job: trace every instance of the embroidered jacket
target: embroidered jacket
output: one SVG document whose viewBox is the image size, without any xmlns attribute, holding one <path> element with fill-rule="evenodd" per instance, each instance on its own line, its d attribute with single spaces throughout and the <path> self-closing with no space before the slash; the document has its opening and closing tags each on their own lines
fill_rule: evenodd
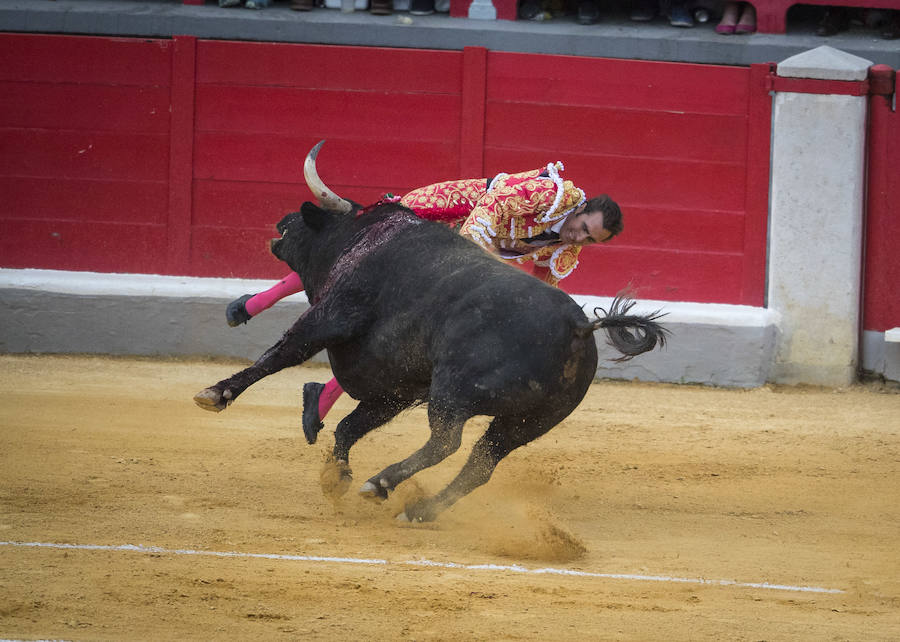
<svg viewBox="0 0 900 642">
<path fill-rule="evenodd" d="M 508 261 L 523 263 L 530 260 L 543 269 L 545 281 L 555 286 L 575 269 L 581 246 L 564 244 L 558 241 L 542 242 L 533 239 L 561 222 L 586 199 L 583 191 L 558 175 L 564 168 L 560 161 L 535 170 L 514 174 L 499 174 L 490 183 L 485 179 L 470 179 L 433 184 L 410 192 L 401 199 L 402 204 L 412 209 L 422 218 L 452 223 L 465 219 L 459 232 Z"/>
<path fill-rule="evenodd" d="M 577 265 L 581 246 L 555 242 L 540 244 L 533 239 L 562 221 L 586 200 L 584 192 L 559 176 L 559 171 L 563 169 L 562 163 L 558 162 L 541 169 L 510 175 L 501 173 L 491 183 L 490 187 L 463 224 L 460 233 L 468 236 L 486 248 L 498 252 L 501 258 L 519 263 L 531 261 L 536 265 L 548 269 L 543 279 L 553 285 L 573 272 Z"/>
</svg>

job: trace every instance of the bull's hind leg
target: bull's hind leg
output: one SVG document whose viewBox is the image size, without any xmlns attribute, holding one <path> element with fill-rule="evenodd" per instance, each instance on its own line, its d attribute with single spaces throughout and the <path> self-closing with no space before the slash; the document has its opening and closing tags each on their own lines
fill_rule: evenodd
<svg viewBox="0 0 900 642">
<path fill-rule="evenodd" d="M 432 402 L 428 409 L 431 434 L 424 446 L 407 458 L 388 467 L 368 480 L 360 489 L 361 494 L 371 499 L 382 500 L 401 483 L 423 469 L 437 464 L 456 451 L 460 446 L 464 424 L 472 413 L 457 410 L 450 411 L 442 410 L 441 405 Z"/>
<path fill-rule="evenodd" d="M 397 517 L 402 521 L 433 521 L 438 514 L 475 489 L 488 481 L 499 461 L 513 450 L 533 440 L 547 432 L 567 415 L 533 418 L 495 417 L 484 434 L 474 445 L 469 458 L 456 478 L 445 488 L 433 497 L 418 500 L 406 506 L 404 513 Z"/>
<path fill-rule="evenodd" d="M 391 420 L 409 404 L 393 399 L 360 402 L 352 412 L 342 419 L 335 431 L 335 443 L 331 459 L 327 461 L 320 476 L 323 492 L 330 497 L 342 496 L 347 490 L 352 480 L 352 472 L 349 465 L 349 450 L 361 437 Z"/>
</svg>

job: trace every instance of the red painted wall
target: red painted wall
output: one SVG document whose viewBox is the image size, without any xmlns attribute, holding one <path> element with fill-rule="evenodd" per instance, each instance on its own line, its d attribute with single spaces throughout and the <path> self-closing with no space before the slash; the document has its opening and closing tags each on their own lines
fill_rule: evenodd
<svg viewBox="0 0 900 642">
<path fill-rule="evenodd" d="M 892 109 L 892 96 L 873 96 L 870 100 L 870 126 L 868 140 L 868 192 L 866 218 L 866 243 L 865 247 L 863 325 L 866 330 L 883 331 L 900 326 L 900 205 L 900 112 Z"/>
<path fill-rule="evenodd" d="M 570 292 L 611 295 L 631 282 L 641 298 L 763 305 L 770 102 L 763 82 L 768 66 L 741 68 L 489 52 L 476 48 L 460 52 L 209 41 L 189 37 L 164 40 L 1 34 L 0 39 L 0 188 L 3 194 L 2 266 L 147 273 L 278 278 L 286 269 L 265 250 L 276 220 L 309 197 L 300 173 L 304 153 L 321 138 L 329 139 L 319 159 L 320 174 L 340 194 L 365 203 L 388 191 L 399 193 L 433 181 L 533 168 L 553 160 L 564 160 L 571 178 L 591 195 L 609 192 L 625 212 L 625 232 L 609 244 L 585 250 L 580 269 L 563 284 Z"/>
</svg>

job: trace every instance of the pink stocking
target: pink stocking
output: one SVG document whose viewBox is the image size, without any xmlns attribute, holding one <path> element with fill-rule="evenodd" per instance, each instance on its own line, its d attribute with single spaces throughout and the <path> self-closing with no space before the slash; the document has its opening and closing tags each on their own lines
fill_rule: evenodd
<svg viewBox="0 0 900 642">
<path fill-rule="evenodd" d="M 343 391 L 335 378 L 327 382 L 319 397 L 318 405 L 319 419 L 323 420 L 334 404 L 341 395 Z"/>
<path fill-rule="evenodd" d="M 252 317 L 267 309 L 283 298 L 302 290 L 303 286 L 297 273 L 292 272 L 271 288 L 255 295 L 245 302 L 245 307 L 248 314 Z"/>
</svg>

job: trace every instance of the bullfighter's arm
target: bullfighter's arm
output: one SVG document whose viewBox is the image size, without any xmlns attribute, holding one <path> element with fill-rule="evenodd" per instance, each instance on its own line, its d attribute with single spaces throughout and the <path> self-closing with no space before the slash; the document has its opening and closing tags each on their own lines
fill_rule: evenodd
<svg viewBox="0 0 900 642">
<path fill-rule="evenodd" d="M 578 259 L 581 249 L 580 245 L 561 245 L 542 247 L 530 255 L 535 265 L 533 274 L 547 283 L 555 287 L 559 287 L 559 281 L 568 276 L 574 271 L 578 264 Z"/>
</svg>

